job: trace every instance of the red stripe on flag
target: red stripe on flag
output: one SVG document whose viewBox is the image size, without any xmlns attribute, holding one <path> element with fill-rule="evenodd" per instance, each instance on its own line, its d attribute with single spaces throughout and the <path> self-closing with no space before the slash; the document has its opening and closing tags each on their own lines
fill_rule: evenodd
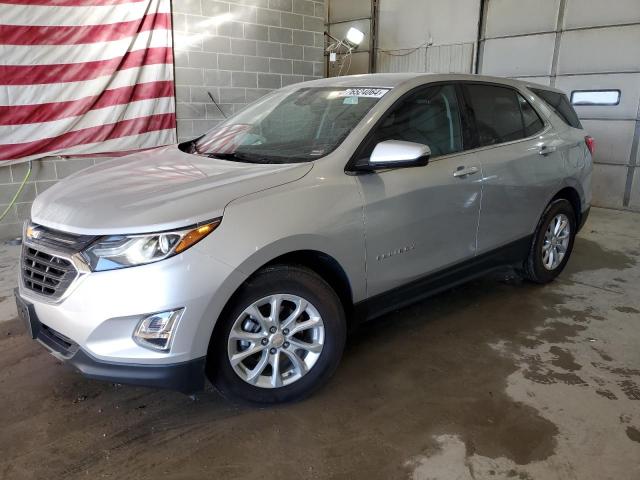
<svg viewBox="0 0 640 480">
<path fill-rule="evenodd" d="M 15 125 L 47 122 L 64 118 L 83 115 L 92 110 L 148 99 L 170 97 L 174 95 L 173 81 L 158 81 L 138 84 L 130 86 L 106 90 L 99 95 L 87 97 L 72 101 L 12 106 L 0 106 L 0 125 Z"/>
<path fill-rule="evenodd" d="M 147 0 L 1 0 L 0 4 L 9 4 L 43 6 L 103 6 L 133 3 L 139 3 Z"/>
<path fill-rule="evenodd" d="M 171 16 L 167 13 L 144 15 L 142 18 L 130 21 L 98 25 L 74 26 L 39 26 L 17 25 L 0 25 L 0 44 L 7 45 L 61 45 L 84 44 L 108 41 L 113 41 L 132 36 L 144 31 L 161 30 L 167 30 L 171 28 Z"/>
<path fill-rule="evenodd" d="M 60 83 L 88 80 L 105 75 L 112 75 L 117 71 L 153 64 L 173 64 L 172 47 L 158 47 L 129 52 L 121 57 L 105 60 L 78 63 L 43 65 L 0 65 L 0 85 L 26 85 Z"/>
<path fill-rule="evenodd" d="M 8 160 L 72 147 L 77 145 L 102 142 L 107 140 L 155 131 L 176 128 L 175 113 L 153 115 L 122 121 L 111 124 L 93 127 L 65 133 L 56 137 L 25 143 L 0 145 L 0 160 Z"/>
</svg>

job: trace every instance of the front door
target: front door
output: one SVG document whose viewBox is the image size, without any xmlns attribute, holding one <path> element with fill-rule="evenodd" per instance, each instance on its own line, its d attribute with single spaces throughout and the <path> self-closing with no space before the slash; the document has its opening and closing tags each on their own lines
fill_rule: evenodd
<svg viewBox="0 0 640 480">
<path fill-rule="evenodd" d="M 367 293 L 370 297 L 415 280 L 453 264 L 474 257 L 476 249 L 476 236 L 480 206 L 482 171 L 475 154 L 463 152 L 463 127 L 458 107 L 456 88 L 452 85 L 438 85 L 423 88 L 407 96 L 387 114 L 368 141 L 363 156 L 369 155 L 378 142 L 386 140 L 402 140 L 425 144 L 430 147 L 432 154 L 428 166 L 392 169 L 357 176 L 363 198 L 366 239 Z"/>
</svg>

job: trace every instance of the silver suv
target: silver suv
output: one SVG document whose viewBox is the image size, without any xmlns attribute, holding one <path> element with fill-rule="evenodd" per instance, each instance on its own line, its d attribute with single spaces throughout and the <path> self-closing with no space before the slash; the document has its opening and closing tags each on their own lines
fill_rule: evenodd
<svg viewBox="0 0 640 480">
<path fill-rule="evenodd" d="M 17 304 L 32 337 L 90 378 L 194 392 L 204 387 L 205 376 L 226 396 L 252 402 L 271 403 L 300 399 L 327 381 L 340 361 L 349 324 L 372 318 L 498 267 L 515 266 L 526 279 L 540 283 L 552 281 L 567 264 L 575 235 L 587 217 L 590 206 L 593 140 L 585 132 L 564 94 L 552 88 L 504 79 L 465 75 L 377 74 L 325 79 L 293 85 L 267 95 L 196 140 L 140 153 L 98 164 L 55 185 L 35 199 L 31 221 L 25 227 Z"/>
</svg>

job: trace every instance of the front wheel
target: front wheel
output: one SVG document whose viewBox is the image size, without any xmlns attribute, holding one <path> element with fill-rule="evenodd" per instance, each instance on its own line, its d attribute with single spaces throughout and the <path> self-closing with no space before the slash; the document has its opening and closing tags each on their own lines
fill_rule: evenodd
<svg viewBox="0 0 640 480">
<path fill-rule="evenodd" d="M 308 395 L 327 381 L 337 367 L 345 344 L 346 326 L 343 308 L 337 295 L 323 279 L 310 270 L 295 266 L 280 265 L 263 269 L 242 287 L 225 313 L 219 320 L 222 324 L 215 331 L 208 357 L 207 373 L 214 386 L 225 396 L 254 403 L 276 403 L 298 400 Z"/>
<path fill-rule="evenodd" d="M 570 202 L 564 199 L 558 199 L 548 205 L 541 218 L 535 233 L 529 253 L 524 265 L 524 274 L 525 278 L 536 283 L 548 283 L 555 279 L 563 270 L 572 252 L 576 230 L 576 219 L 574 210 Z"/>
</svg>

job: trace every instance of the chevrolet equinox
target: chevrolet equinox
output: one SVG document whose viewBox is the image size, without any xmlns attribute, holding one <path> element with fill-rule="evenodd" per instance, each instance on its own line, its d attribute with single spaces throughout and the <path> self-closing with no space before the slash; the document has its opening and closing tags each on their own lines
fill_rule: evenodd
<svg viewBox="0 0 640 480">
<path fill-rule="evenodd" d="M 519 81 L 473 75 L 375 74 L 323 79 L 296 84 L 268 94 L 193 141 L 153 149 L 100 163 L 61 181 L 37 197 L 24 231 L 19 284 L 16 295 L 19 314 L 33 338 L 90 378 L 192 392 L 202 389 L 206 378 L 226 397 L 259 403 L 275 403 L 303 398 L 328 380 L 340 362 L 349 322 L 376 317 L 496 268 L 510 266 L 531 282 L 550 283 L 567 264 L 576 234 L 587 218 L 591 197 L 593 139 L 585 133 L 565 94 L 553 88 Z"/>
</svg>

